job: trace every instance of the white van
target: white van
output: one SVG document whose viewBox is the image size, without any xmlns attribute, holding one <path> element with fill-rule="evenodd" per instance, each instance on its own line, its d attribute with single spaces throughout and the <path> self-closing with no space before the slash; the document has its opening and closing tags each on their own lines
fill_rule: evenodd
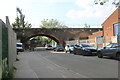
<svg viewBox="0 0 120 80">
<path fill-rule="evenodd" d="M 22 43 L 18 43 L 16 44 L 17 48 L 17 52 L 23 52 L 24 51 L 23 46 L 23 44 Z"/>
</svg>

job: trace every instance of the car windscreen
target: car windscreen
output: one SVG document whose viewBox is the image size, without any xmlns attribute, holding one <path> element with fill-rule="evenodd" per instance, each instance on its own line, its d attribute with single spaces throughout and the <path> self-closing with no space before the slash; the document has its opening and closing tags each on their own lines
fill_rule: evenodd
<svg viewBox="0 0 120 80">
<path fill-rule="evenodd" d="M 51 45 L 47 45 L 47 47 L 53 47 Z"/>
<path fill-rule="evenodd" d="M 120 47 L 120 44 L 119 43 L 115 43 L 111 46 L 114 48 Z"/>
<path fill-rule="evenodd" d="M 81 44 L 83 48 L 84 47 L 93 47 L 93 46 L 85 44 Z"/>
<path fill-rule="evenodd" d="M 63 47 L 61 45 L 57 45 L 57 47 Z"/>
<path fill-rule="evenodd" d="M 21 44 L 17 44 L 17 47 L 22 47 L 22 45 Z"/>
<path fill-rule="evenodd" d="M 74 45 L 70 45 L 70 47 L 74 47 Z"/>
<path fill-rule="evenodd" d="M 48 45 L 48 47 L 53 47 L 50 45 Z"/>
<path fill-rule="evenodd" d="M 113 44 L 109 44 L 105 47 L 109 48 L 112 47 Z"/>
</svg>

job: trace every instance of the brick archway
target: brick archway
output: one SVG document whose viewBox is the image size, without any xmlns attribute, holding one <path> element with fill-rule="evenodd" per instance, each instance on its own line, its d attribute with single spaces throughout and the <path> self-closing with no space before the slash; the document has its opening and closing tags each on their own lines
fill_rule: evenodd
<svg viewBox="0 0 120 80">
<path fill-rule="evenodd" d="M 59 39 L 52 35 L 48 34 L 36 34 L 38 35 L 33 35 L 28 37 L 27 40 L 28 40 L 33 37 L 40 36 L 45 36 L 53 40 L 58 44 L 60 43 Z"/>
</svg>

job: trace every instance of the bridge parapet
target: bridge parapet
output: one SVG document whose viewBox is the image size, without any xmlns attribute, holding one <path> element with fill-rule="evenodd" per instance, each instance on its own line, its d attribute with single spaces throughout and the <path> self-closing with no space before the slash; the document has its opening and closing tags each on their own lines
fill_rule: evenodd
<svg viewBox="0 0 120 80">
<path fill-rule="evenodd" d="M 81 39 L 88 38 L 88 36 L 95 32 L 102 30 L 102 28 L 31 28 L 21 29 L 23 28 L 19 29 L 14 29 L 16 28 L 12 29 L 17 33 L 17 38 L 23 40 L 23 42 L 27 41 L 28 40 L 32 37 L 39 36 L 46 36 L 50 38 L 51 38 L 56 41 L 56 42 L 61 44 L 63 41 L 67 41 L 71 39 Z"/>
</svg>

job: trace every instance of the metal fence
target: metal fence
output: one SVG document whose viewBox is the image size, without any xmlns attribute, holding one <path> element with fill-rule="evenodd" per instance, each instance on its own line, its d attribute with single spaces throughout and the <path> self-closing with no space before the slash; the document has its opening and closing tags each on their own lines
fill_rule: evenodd
<svg viewBox="0 0 120 80">
<path fill-rule="evenodd" d="M 109 44 L 110 43 L 117 43 L 117 36 L 108 36 L 110 37 L 106 36 L 108 37 L 98 36 L 100 37 L 97 37 L 93 39 L 77 40 L 70 41 L 66 41 L 67 44 L 72 44 L 81 43 L 90 44 L 96 48 L 101 48 Z M 119 43 L 120 41 L 120 34 L 119 37 L 118 36 L 119 39 Z"/>
<path fill-rule="evenodd" d="M 1 66 L 2 72 L 0 73 L 2 73 L 1 76 L 1 77 L 6 76 L 6 74 L 8 71 L 8 31 L 7 27 L 6 27 L 4 22 L 1 20 L 0 20 L 1 34 L 2 38 L 1 36 L 1 43 L 2 41 L 1 46 L 1 50 L 2 48 L 1 55 L 2 59 L 1 62 Z"/>
</svg>

